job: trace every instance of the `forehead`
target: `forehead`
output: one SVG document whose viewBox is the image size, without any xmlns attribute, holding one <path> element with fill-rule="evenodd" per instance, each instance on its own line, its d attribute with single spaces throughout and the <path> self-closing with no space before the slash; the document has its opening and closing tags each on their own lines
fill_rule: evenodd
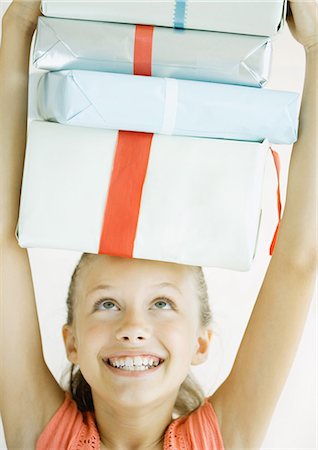
<svg viewBox="0 0 318 450">
<path fill-rule="evenodd" d="M 191 297 L 195 292 L 195 278 L 190 266 L 176 264 L 157 261 L 153 261 L 115 257 L 103 255 L 96 255 L 88 261 L 87 265 L 82 272 L 81 282 L 84 292 L 88 292 L 93 289 L 98 285 L 110 286 L 116 289 L 129 289 L 145 291 L 154 287 L 163 288 L 169 288 L 179 290 L 181 294 L 191 294 Z"/>
</svg>

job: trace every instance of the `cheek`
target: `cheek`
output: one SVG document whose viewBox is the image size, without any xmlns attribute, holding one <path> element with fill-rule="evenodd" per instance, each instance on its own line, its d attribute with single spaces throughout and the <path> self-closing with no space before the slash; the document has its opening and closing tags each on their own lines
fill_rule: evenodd
<svg viewBox="0 0 318 450">
<path fill-rule="evenodd" d="M 197 342 L 196 334 L 197 328 L 193 325 L 193 321 L 189 320 L 185 317 L 184 317 L 176 321 L 166 322 L 162 327 L 161 334 L 164 338 L 166 344 L 169 349 L 174 356 L 180 359 L 186 363 L 191 361 L 194 351 L 196 347 L 196 340 Z"/>
<path fill-rule="evenodd" d="M 106 327 L 105 324 L 99 321 L 86 321 L 85 323 L 81 323 L 78 329 L 77 335 L 78 347 L 78 351 L 80 354 L 85 353 L 93 354 L 94 355 L 98 354 L 102 347 L 106 345 L 110 341 L 112 330 L 111 332 L 112 327 L 108 324 Z"/>
</svg>

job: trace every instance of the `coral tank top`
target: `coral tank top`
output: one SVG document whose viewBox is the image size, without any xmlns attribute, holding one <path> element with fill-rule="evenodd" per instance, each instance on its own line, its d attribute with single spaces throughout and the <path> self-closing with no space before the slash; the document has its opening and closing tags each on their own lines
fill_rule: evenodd
<svg viewBox="0 0 318 450">
<path fill-rule="evenodd" d="M 71 399 L 69 394 L 66 394 L 64 402 L 45 428 L 39 437 L 36 446 L 36 450 L 100 450 L 100 438 L 93 412 L 83 413 L 79 411 L 75 402 Z M 203 405 L 189 415 L 181 417 L 173 421 L 168 427 L 165 433 L 163 450 L 224 450 L 222 439 L 216 415 L 210 402 L 206 399 Z"/>
</svg>

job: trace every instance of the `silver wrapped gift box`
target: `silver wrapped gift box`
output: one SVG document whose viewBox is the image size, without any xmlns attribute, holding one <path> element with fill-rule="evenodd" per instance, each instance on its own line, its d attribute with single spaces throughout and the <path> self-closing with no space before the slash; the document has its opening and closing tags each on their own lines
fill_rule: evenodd
<svg viewBox="0 0 318 450">
<path fill-rule="evenodd" d="M 122 0 L 42 0 L 42 13 L 47 16 L 124 23 L 141 24 L 222 32 L 268 36 L 276 34 L 282 27 L 285 19 L 287 0 L 255 0 L 251 1 L 233 0 Z"/>
<path fill-rule="evenodd" d="M 297 139 L 298 94 L 290 92 L 222 84 L 163 78 L 75 70 L 67 71 L 48 72 L 40 80 L 38 88 L 38 106 L 40 115 L 43 119 L 71 125 L 175 135 L 207 137 L 260 142 L 267 138 L 270 142 L 284 144 L 293 143 Z"/>
<path fill-rule="evenodd" d="M 271 40 L 267 37 L 189 30 L 179 30 L 161 27 L 147 27 L 125 24 L 39 17 L 33 59 L 34 65 L 39 69 L 53 70 L 72 69 L 112 72 L 128 74 L 146 74 L 138 72 L 147 62 L 150 70 L 148 74 L 153 76 L 216 82 L 261 87 L 268 80 L 271 57 Z M 148 41 L 145 46 L 151 50 L 147 53 L 143 52 L 144 39 Z"/>
</svg>

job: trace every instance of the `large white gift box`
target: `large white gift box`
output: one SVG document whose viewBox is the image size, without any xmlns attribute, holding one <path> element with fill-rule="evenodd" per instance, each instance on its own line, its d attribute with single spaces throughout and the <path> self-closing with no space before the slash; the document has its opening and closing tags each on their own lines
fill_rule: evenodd
<svg viewBox="0 0 318 450">
<path fill-rule="evenodd" d="M 180 137 L 65 126 L 53 123 L 34 121 L 29 128 L 18 228 L 19 244 L 24 247 L 67 249 L 97 254 L 99 253 L 196 265 L 220 267 L 244 271 L 250 268 L 255 253 L 261 214 L 261 199 L 264 169 L 268 148 L 268 142 L 258 143 Z"/>
<path fill-rule="evenodd" d="M 75 69 L 141 75 L 146 75 L 203 81 L 209 81 L 260 87 L 268 80 L 271 58 L 271 42 L 269 37 L 189 30 L 178 30 L 170 28 L 91 21 L 39 17 L 33 57 L 33 63 L 37 69 L 54 70 Z"/>
<path fill-rule="evenodd" d="M 290 92 L 214 83 L 141 76 L 74 70 L 66 71 L 48 72 L 40 80 L 38 90 L 38 104 L 40 116 L 46 120 L 72 125 L 164 134 L 255 141 L 261 142 L 266 138 L 272 143 L 289 144 L 297 140 L 298 94 Z"/>
<path fill-rule="evenodd" d="M 57 17 L 137 24 L 144 24 L 180 28 L 184 28 L 254 35 L 271 36 L 275 34 L 282 28 L 285 19 L 287 0 L 255 0 L 251 1 L 233 0 L 125 0 L 42 0 L 42 11 L 45 16 Z"/>
</svg>

